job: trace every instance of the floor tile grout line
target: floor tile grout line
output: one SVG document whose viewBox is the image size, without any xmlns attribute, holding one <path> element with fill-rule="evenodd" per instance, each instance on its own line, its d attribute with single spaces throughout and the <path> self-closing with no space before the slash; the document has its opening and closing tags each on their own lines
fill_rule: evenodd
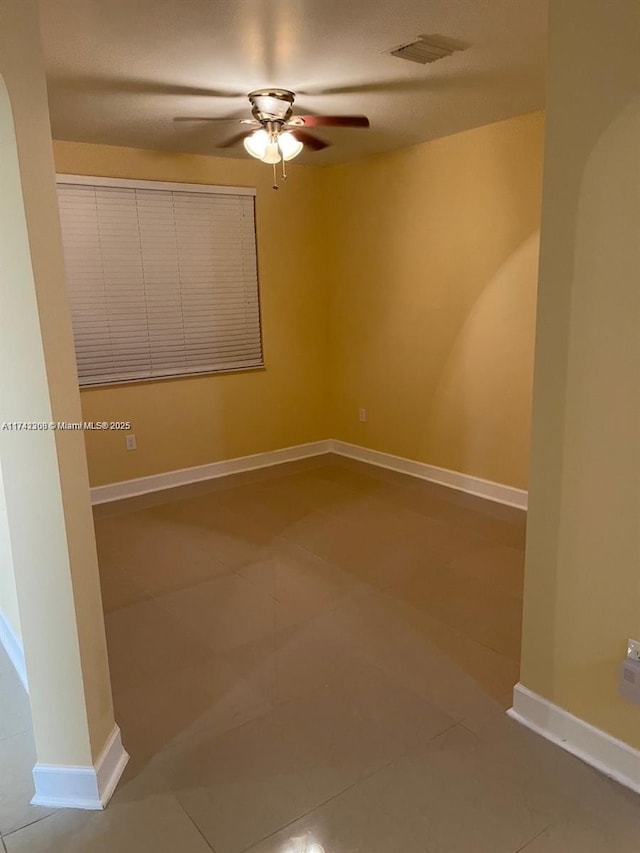
<svg viewBox="0 0 640 853">
<path fill-rule="evenodd" d="M 33 820 L 4 834 L 2 837 L 5 839 L 28 828 L 49 818 L 52 817 L 60 811 L 60 808 L 55 811 L 50 813 L 51 814 L 44 815 Z"/>
<path fill-rule="evenodd" d="M 319 559 L 334 567 L 348 572 L 349 570 L 334 561 L 319 554 L 309 546 L 303 544 L 296 540 L 289 539 L 283 532 L 274 535 L 275 540 L 280 540 L 301 550 L 317 559 Z M 388 593 L 394 584 L 392 583 L 379 586 L 371 584 L 373 592 L 384 592 Z M 498 654 L 502 653 L 484 644 L 480 644 L 485 648 Z M 486 540 L 485 544 L 495 545 L 496 543 L 491 540 Z M 454 561 L 449 559 L 444 567 L 447 568 Z M 323 515 L 322 510 L 317 510 L 313 512 L 318 512 Z M 521 598 L 515 597 L 515 601 L 521 601 Z M 495 588 L 500 590 L 500 587 Z"/>
<path fill-rule="evenodd" d="M 513 853 L 526 853 L 526 849 L 551 828 L 553 824 L 550 824 L 545 827 L 532 838 L 528 841 L 521 847 L 520 847 Z"/>
<path fill-rule="evenodd" d="M 4 736 L 0 738 L 0 744 L 2 744 L 6 741 L 19 736 L 30 733 L 30 727 L 26 728 L 12 733 Z"/>
<path fill-rule="evenodd" d="M 439 711 L 446 716 L 454 720 L 454 724 L 461 724 L 465 718 L 456 719 L 452 717 L 451 712 L 447 711 L 422 694 L 413 684 L 405 684 L 395 678 L 395 676 L 377 662 L 377 658 L 369 657 L 365 658 L 367 664 L 413 696 L 419 699 L 431 708 Z M 458 666 L 452 661 L 447 660 L 446 663 L 453 666 Z M 445 656 L 435 647 L 434 647 L 438 654 Z M 477 684 L 478 682 L 472 676 L 468 676 Z"/>
<path fill-rule="evenodd" d="M 331 802 L 389 767 L 406 753 L 403 754 L 386 763 L 370 773 L 355 781 L 343 789 L 337 792 L 323 801 L 315 805 L 303 813 L 298 815 L 273 831 L 255 840 L 248 846 L 242 849 L 239 853 L 249 853 L 253 848 L 278 834 L 315 811 L 325 806 Z"/>
<path fill-rule="evenodd" d="M 520 661 L 512 658 L 498 650 L 475 638 L 473 642 L 478 646 L 485 650 L 489 651 L 510 662 L 518 664 Z M 414 607 L 400 598 L 396 598 L 390 590 L 394 585 L 392 584 L 386 587 L 378 588 L 378 592 L 388 594 L 392 596 L 394 600 L 410 608 L 419 615 L 422 611 L 418 607 Z M 468 642 L 469 640 L 456 626 L 435 617 L 429 616 L 430 620 L 444 626 Z"/>
<path fill-rule="evenodd" d="M 323 801 L 315 805 L 302 814 L 297 816 L 272 832 L 252 842 L 249 846 L 242 849 L 239 853 L 249 853 L 257 845 L 262 843 L 278 834 L 315 811 L 325 806 L 334 800 L 386 770 L 397 762 L 403 759 L 413 751 L 415 750 L 415 746 L 408 746 L 407 748 L 387 762 L 361 777 L 345 788 L 337 792 Z M 423 745 L 425 747 L 435 739 L 445 734 L 460 724 L 454 721 L 447 728 L 428 739 L 427 743 Z"/>
<path fill-rule="evenodd" d="M 212 853 L 216 853 L 215 849 L 203 833 L 197 824 L 185 808 L 183 804 L 176 793 L 174 793 L 173 796 L 178 804 L 179 807 L 184 814 L 188 820 L 194 827 Z"/>
<path fill-rule="evenodd" d="M 173 595 L 195 589 L 199 586 L 210 583 L 214 581 L 227 579 L 234 577 L 240 580 L 253 589 L 257 591 L 257 586 L 246 579 L 234 568 L 221 562 L 220 564 L 227 570 L 223 573 L 205 578 L 175 589 L 170 589 L 164 590 L 154 595 L 146 596 L 136 601 L 105 610 L 105 615 L 115 613 L 120 613 L 125 610 L 146 604 L 150 604 L 156 602 L 159 609 L 164 613 L 171 615 L 169 611 L 163 605 L 162 600 L 166 599 Z"/>
</svg>

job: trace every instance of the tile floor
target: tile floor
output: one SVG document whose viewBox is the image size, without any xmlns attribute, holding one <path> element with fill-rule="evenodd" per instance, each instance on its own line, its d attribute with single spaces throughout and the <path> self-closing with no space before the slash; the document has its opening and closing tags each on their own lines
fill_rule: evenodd
<svg viewBox="0 0 640 853">
<path fill-rule="evenodd" d="M 329 457 L 97 507 L 95 515 L 116 715 L 132 760 L 108 809 L 103 813 L 42 810 L 29 806 L 33 752 L 26 699 L 6 659 L 0 662 L 0 687 L 3 703 L 0 733 L 0 831 L 7 853 L 347 853 L 619 853 L 639 850 L 640 799 L 504 716 L 518 672 L 524 533 L 523 513 L 377 469 Z"/>
</svg>

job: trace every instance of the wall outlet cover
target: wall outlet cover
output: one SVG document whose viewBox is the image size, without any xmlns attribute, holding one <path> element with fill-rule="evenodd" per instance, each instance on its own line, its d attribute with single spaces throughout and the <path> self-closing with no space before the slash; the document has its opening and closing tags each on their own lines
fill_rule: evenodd
<svg viewBox="0 0 640 853">
<path fill-rule="evenodd" d="M 640 705 L 640 661 L 628 659 L 623 662 L 620 673 L 620 679 L 619 683 L 620 693 L 622 697 L 633 704 Z"/>
<path fill-rule="evenodd" d="M 627 655 L 627 659 L 635 661 L 640 661 L 640 641 L 632 639 L 628 639 Z"/>
</svg>

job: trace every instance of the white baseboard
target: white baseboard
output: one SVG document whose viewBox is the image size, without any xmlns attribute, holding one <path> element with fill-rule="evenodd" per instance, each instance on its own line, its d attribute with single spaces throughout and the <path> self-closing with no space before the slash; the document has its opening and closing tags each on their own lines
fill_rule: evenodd
<svg viewBox="0 0 640 853">
<path fill-rule="evenodd" d="M 520 684 L 514 688 L 513 707 L 507 713 L 510 717 L 564 749 L 621 784 L 640 794 L 640 751 L 587 723 Z"/>
<path fill-rule="evenodd" d="M 30 803 L 40 806 L 94 810 L 104 809 L 111 797 L 128 761 L 129 757 L 122 745 L 119 726 L 115 726 L 102 752 L 94 765 L 86 767 L 36 764 L 32 771 L 36 792 Z"/>
<path fill-rule="evenodd" d="M 3 613 L 0 610 L 0 643 L 4 648 L 19 677 L 24 688 L 28 693 L 28 685 L 23 647 Z"/>
<path fill-rule="evenodd" d="M 92 504 L 98 504 L 141 495 L 174 487 L 226 476 L 321 455 L 331 451 L 331 440 L 319 441 L 198 466 L 91 488 Z"/>
<path fill-rule="evenodd" d="M 337 440 L 332 442 L 332 451 L 337 454 L 425 480 L 489 500 L 526 510 L 528 498 L 527 491 L 416 461 Z"/>
<path fill-rule="evenodd" d="M 92 504 L 98 504 L 141 495 L 174 487 L 300 460 L 332 452 L 339 455 L 402 473 L 489 500 L 526 510 L 528 493 L 523 490 L 431 465 L 337 440 L 324 440 L 237 458 L 91 488 Z"/>
</svg>

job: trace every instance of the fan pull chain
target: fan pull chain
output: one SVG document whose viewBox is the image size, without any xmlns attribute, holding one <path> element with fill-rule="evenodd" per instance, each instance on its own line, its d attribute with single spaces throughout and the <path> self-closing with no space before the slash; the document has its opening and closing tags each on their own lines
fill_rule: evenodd
<svg viewBox="0 0 640 853">
<path fill-rule="evenodd" d="M 277 182 L 276 164 L 274 162 L 273 164 L 273 182 L 272 189 L 277 190 L 279 189 Z"/>
<path fill-rule="evenodd" d="M 283 181 L 287 181 L 286 167 L 286 163 L 283 157 L 282 162 L 282 177 Z"/>
</svg>

